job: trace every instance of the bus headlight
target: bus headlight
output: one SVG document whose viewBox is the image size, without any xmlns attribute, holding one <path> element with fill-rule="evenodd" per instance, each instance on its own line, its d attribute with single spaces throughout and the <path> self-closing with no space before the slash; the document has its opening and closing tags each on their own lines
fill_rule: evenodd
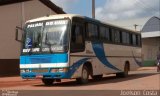
<svg viewBox="0 0 160 96">
<path fill-rule="evenodd" d="M 32 72 L 28 69 L 21 69 L 21 73 L 30 72 Z"/>
<path fill-rule="evenodd" d="M 58 72 L 67 72 L 68 70 L 68 68 L 62 68 L 58 69 Z"/>
<path fill-rule="evenodd" d="M 25 72 L 32 72 L 28 69 L 26 69 Z"/>
<path fill-rule="evenodd" d="M 59 70 L 57 69 L 52 69 L 51 72 L 57 72 Z"/>
<path fill-rule="evenodd" d="M 24 73 L 26 71 L 23 69 L 21 69 L 21 73 Z"/>
</svg>

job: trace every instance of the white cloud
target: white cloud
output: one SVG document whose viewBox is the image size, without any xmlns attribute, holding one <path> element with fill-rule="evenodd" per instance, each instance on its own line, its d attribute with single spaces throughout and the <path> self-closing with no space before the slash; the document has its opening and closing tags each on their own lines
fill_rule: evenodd
<svg viewBox="0 0 160 96">
<path fill-rule="evenodd" d="M 107 0 L 106 4 L 104 4 L 104 6 L 97 7 L 96 10 L 96 18 L 102 20 L 118 20 L 138 18 L 147 17 L 156 15 L 158 16 L 160 11 L 159 10 L 160 5 L 159 3 L 160 1 L 158 0 Z"/>
</svg>

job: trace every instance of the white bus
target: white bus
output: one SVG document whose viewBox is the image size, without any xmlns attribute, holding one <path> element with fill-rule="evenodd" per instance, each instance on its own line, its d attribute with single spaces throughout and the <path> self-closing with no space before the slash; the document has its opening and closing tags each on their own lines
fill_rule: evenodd
<svg viewBox="0 0 160 96">
<path fill-rule="evenodd" d="M 82 84 L 87 83 L 90 75 L 94 79 L 100 79 L 105 74 L 115 74 L 119 77 L 124 77 L 128 75 L 128 71 L 136 70 L 137 68 L 141 66 L 141 36 L 139 33 L 102 22 L 97 20 L 82 16 L 71 14 L 61 14 L 59 15 L 54 15 L 35 19 L 27 21 L 23 30 L 22 47 L 21 49 L 20 64 L 21 77 L 25 79 L 33 79 L 40 78 L 45 85 L 50 85 L 63 79 L 70 79 L 72 78 L 77 80 L 77 82 Z M 17 28 L 16 35 L 16 40 L 18 40 L 19 33 Z"/>
</svg>

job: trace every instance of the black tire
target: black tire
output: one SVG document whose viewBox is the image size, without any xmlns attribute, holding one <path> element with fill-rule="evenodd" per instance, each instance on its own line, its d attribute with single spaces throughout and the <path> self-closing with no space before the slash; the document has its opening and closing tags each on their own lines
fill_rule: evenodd
<svg viewBox="0 0 160 96">
<path fill-rule="evenodd" d="M 116 73 L 116 77 L 122 77 L 120 78 L 124 77 L 124 73 L 122 72 L 120 73 Z"/>
<path fill-rule="evenodd" d="M 123 78 L 128 76 L 129 69 L 129 65 L 127 64 L 125 64 L 124 71 L 125 72 L 117 73 L 116 72 L 116 77 L 123 77 Z"/>
<path fill-rule="evenodd" d="M 53 82 L 56 80 L 52 79 L 42 79 L 42 81 L 45 85 L 50 86 L 48 85 L 53 85 Z"/>
<path fill-rule="evenodd" d="M 103 75 L 95 75 L 91 77 L 95 80 L 99 80 L 102 79 Z"/>
<path fill-rule="evenodd" d="M 89 79 L 89 71 L 87 67 L 88 66 L 83 66 L 81 76 L 80 78 L 76 78 L 77 83 L 80 84 L 84 84 L 88 83 Z"/>
</svg>

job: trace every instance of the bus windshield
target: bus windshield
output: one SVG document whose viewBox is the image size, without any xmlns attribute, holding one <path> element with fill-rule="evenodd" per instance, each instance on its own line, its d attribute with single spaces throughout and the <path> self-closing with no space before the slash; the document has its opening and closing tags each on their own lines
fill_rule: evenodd
<svg viewBox="0 0 160 96">
<path fill-rule="evenodd" d="M 26 54 L 24 53 L 43 53 L 58 52 L 62 52 L 67 51 L 68 47 L 68 32 L 69 20 L 50 20 L 52 21 L 48 21 L 32 23 L 27 24 L 25 28 L 24 39 L 23 47 L 22 52 L 22 53 Z"/>
</svg>

